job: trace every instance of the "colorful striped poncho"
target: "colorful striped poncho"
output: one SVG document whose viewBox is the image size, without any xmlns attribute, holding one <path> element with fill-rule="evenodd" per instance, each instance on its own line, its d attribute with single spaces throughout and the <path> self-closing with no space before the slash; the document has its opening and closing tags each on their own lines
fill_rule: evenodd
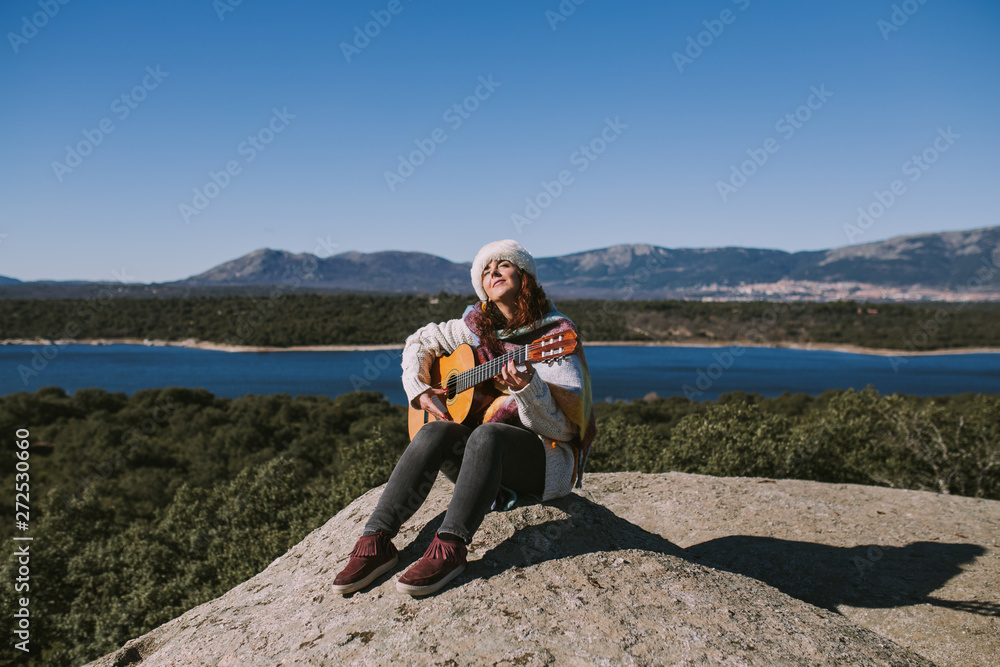
<svg viewBox="0 0 1000 667">
<path fill-rule="evenodd" d="M 578 339 L 576 351 L 571 356 L 578 362 L 583 386 L 569 388 L 554 382 L 558 377 L 558 372 L 551 372 L 543 366 L 536 367 L 541 378 L 545 381 L 554 400 L 571 422 L 577 426 L 577 435 L 568 443 L 573 450 L 574 468 L 571 483 L 580 489 L 583 474 L 590 447 L 597 433 L 595 418 L 593 412 L 590 376 L 582 345 Z M 577 332 L 571 320 L 557 310 L 550 304 L 550 311 L 533 326 L 522 328 L 508 334 L 501 331 L 496 331 L 504 353 L 511 352 L 541 337 L 570 330 Z M 518 404 L 512 395 L 499 393 L 486 412 L 482 422 L 495 422 L 522 425 L 518 413 Z M 482 310 L 484 303 L 468 307 L 462 319 L 475 336 L 480 337 L 483 326 L 490 326 Z M 476 345 L 477 363 L 484 363 L 496 356 L 483 345 Z M 555 441 L 548 441 L 549 446 L 555 446 Z"/>
</svg>

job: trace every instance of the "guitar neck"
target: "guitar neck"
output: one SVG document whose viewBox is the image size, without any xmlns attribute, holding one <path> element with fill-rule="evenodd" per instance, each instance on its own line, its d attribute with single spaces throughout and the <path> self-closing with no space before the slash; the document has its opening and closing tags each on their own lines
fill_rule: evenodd
<svg viewBox="0 0 1000 667">
<path fill-rule="evenodd" d="M 454 393 L 459 393 L 488 380 L 499 374 L 508 361 L 513 359 L 516 365 L 522 363 L 528 359 L 529 345 L 524 345 L 515 350 L 494 358 L 485 363 L 476 366 L 453 377 L 448 383 L 449 394 L 452 394 L 452 384 L 454 384 Z"/>
</svg>

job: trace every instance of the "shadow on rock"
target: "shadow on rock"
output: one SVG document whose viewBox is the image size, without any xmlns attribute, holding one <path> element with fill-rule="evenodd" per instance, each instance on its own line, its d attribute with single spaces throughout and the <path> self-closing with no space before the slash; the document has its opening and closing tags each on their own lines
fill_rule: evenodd
<svg viewBox="0 0 1000 667">
<path fill-rule="evenodd" d="M 685 549 L 618 516 L 605 507 L 573 493 L 563 498 L 534 505 L 520 505 L 507 512 L 488 514 L 484 526 L 492 523 L 494 529 L 513 524 L 513 534 L 488 550 L 447 588 L 475 578 L 490 578 L 509 569 L 585 554 L 633 549 L 666 554 L 691 562 L 756 579 L 800 600 L 836 612 L 839 605 L 868 608 L 891 608 L 925 603 L 987 616 L 1000 616 L 1000 603 L 985 601 L 948 601 L 930 595 L 962 571 L 961 566 L 984 554 L 986 549 L 980 545 L 931 542 L 915 542 L 903 547 L 863 545 L 848 548 L 763 537 L 737 535 L 712 540 Z M 400 553 L 400 572 L 421 557 L 444 517 L 442 512 L 424 527 L 414 541 Z"/>
<path fill-rule="evenodd" d="M 531 506 L 520 506 L 504 514 L 519 517 L 522 521 L 512 521 L 516 527 L 513 535 L 486 552 L 471 575 L 488 578 L 512 567 L 524 567 L 552 560 L 592 553 L 634 549 L 661 553 L 689 560 L 684 550 L 657 534 L 648 531 L 619 517 L 605 507 L 572 493 L 566 497 Z M 532 515 L 550 515 L 553 508 L 567 514 L 566 518 L 544 520 L 539 523 L 531 523 Z"/>
<path fill-rule="evenodd" d="M 902 547 L 871 545 L 861 545 L 849 548 L 763 537 L 739 535 L 720 538 L 689 547 L 685 550 L 688 557 L 704 565 L 754 578 L 808 603 L 834 611 L 840 605 L 865 608 L 891 608 L 926 603 L 981 615 L 1000 616 L 1000 604 L 993 602 L 940 600 L 930 595 L 961 572 L 961 566 L 984 554 L 987 550 L 980 545 L 931 542 L 915 542 Z"/>
</svg>

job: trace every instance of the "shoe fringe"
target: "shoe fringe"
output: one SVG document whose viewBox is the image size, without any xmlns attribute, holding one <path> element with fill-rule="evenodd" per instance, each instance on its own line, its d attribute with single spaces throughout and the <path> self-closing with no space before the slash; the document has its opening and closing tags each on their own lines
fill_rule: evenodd
<svg viewBox="0 0 1000 667">
<path fill-rule="evenodd" d="M 357 541 L 354 548 L 350 554 L 350 557 L 373 557 L 378 555 L 378 534 L 374 534 L 370 536 L 364 536 Z"/>
<path fill-rule="evenodd" d="M 439 538 L 435 538 L 430 545 L 423 557 L 428 559 L 441 560 L 452 562 L 459 562 L 459 551 L 458 547 L 450 545 L 445 541 Z"/>
</svg>

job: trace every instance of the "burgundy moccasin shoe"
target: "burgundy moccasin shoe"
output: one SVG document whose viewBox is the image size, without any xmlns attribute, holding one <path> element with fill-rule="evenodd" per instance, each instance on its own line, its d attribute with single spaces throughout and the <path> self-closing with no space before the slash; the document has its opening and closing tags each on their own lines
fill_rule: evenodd
<svg viewBox="0 0 1000 667">
<path fill-rule="evenodd" d="M 396 565 L 398 561 L 397 550 L 389 538 L 380 532 L 369 535 L 362 536 L 357 542 L 350 555 L 350 559 L 347 565 L 335 578 L 332 589 L 336 593 L 346 595 L 362 589 Z"/>
<path fill-rule="evenodd" d="M 436 535 L 420 560 L 399 577 L 396 587 L 398 591 L 415 596 L 427 595 L 435 592 L 463 572 L 467 563 L 467 548 L 464 543 L 444 540 Z"/>
</svg>

